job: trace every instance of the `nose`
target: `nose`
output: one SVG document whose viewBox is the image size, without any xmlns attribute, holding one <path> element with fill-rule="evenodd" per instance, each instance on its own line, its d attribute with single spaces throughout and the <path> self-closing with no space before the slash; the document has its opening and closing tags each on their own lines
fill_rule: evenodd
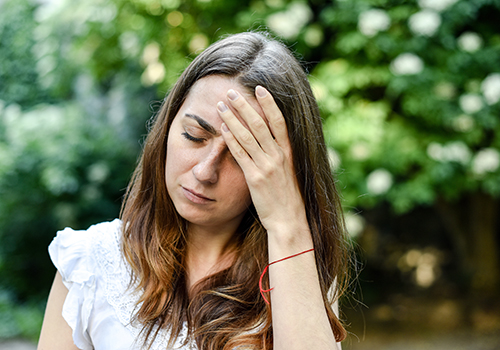
<svg viewBox="0 0 500 350">
<path fill-rule="evenodd" d="M 209 149 L 207 153 L 202 156 L 198 163 L 194 166 L 192 170 L 195 177 L 199 182 L 210 184 L 214 184 L 218 181 L 219 173 L 225 149 L 227 146 L 225 144 L 213 145 L 213 147 Z"/>
</svg>

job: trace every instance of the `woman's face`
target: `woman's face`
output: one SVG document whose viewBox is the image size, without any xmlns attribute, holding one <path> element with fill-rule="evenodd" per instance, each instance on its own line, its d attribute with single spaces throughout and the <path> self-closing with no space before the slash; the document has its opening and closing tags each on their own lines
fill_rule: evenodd
<svg viewBox="0 0 500 350">
<path fill-rule="evenodd" d="M 174 118 L 168 135 L 166 167 L 166 182 L 167 190 L 179 214 L 190 223 L 190 227 L 196 226 L 203 229 L 232 230 L 236 230 L 251 202 L 250 194 L 242 171 L 228 149 L 221 134 L 222 121 L 216 109 L 217 102 L 222 101 L 229 106 L 226 94 L 229 89 L 234 89 L 245 95 L 256 110 L 262 115 L 262 111 L 254 97 L 247 94 L 246 89 L 230 78 L 219 76 L 210 76 L 201 79 L 193 85 L 185 101 Z"/>
</svg>

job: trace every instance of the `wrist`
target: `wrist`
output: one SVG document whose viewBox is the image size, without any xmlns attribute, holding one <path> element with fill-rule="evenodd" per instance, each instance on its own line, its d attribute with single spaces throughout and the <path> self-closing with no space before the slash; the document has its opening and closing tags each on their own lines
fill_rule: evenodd
<svg viewBox="0 0 500 350">
<path fill-rule="evenodd" d="M 259 287 L 261 294 L 261 295 L 267 304 L 271 304 L 270 303 L 267 299 L 264 293 L 270 292 L 270 291 L 274 289 L 275 288 L 269 288 L 271 289 L 264 290 L 262 286 L 262 282 L 263 278 L 269 267 L 270 266 L 274 264 L 282 262 L 286 260 L 291 259 L 304 254 L 314 251 L 314 248 L 313 248 L 285 257 L 274 261 L 268 264 L 265 268 L 260 277 L 259 282 Z"/>
<path fill-rule="evenodd" d="M 269 260 L 272 261 L 306 250 L 313 248 L 313 242 L 310 229 L 306 221 L 305 223 L 295 223 L 289 222 L 274 226 L 273 228 L 267 231 L 268 237 L 268 242 Z"/>
</svg>

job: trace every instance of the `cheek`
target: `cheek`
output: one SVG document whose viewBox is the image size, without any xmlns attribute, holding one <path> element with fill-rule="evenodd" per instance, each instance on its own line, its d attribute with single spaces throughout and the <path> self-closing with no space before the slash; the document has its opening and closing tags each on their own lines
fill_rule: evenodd
<svg viewBox="0 0 500 350">
<path fill-rule="evenodd" d="M 250 194 L 246 180 L 244 175 L 241 169 L 236 165 L 231 171 L 227 173 L 229 180 L 226 182 L 230 184 L 228 190 L 237 198 L 239 202 L 247 204 L 251 202 Z"/>
<path fill-rule="evenodd" d="M 191 162 L 188 156 L 189 156 L 188 152 L 174 142 L 169 141 L 167 144 L 166 160 L 165 165 L 165 179 L 167 187 L 167 190 L 171 190 L 171 187 L 175 185 L 179 176 L 186 172 L 189 168 Z"/>
<path fill-rule="evenodd" d="M 195 161 L 195 152 L 189 149 L 179 140 L 176 140 L 167 142 L 166 163 L 166 173 L 177 174 L 184 172 L 191 167 Z"/>
<path fill-rule="evenodd" d="M 168 187 L 168 180 L 172 178 L 172 174 L 171 173 L 173 169 L 172 168 L 175 163 L 174 160 L 174 155 L 172 151 L 173 148 L 170 142 L 168 142 L 167 145 L 166 159 L 165 166 L 165 176 Z"/>
</svg>

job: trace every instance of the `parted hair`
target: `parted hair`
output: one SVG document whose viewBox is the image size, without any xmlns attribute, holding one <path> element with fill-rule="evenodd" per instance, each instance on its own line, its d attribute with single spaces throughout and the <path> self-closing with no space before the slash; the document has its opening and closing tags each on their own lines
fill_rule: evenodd
<svg viewBox="0 0 500 350">
<path fill-rule="evenodd" d="M 127 190 L 122 207 L 123 235 L 122 246 L 125 257 L 132 269 L 132 285 L 141 295 L 136 308 L 135 321 L 140 322 L 145 345 L 150 346 L 162 327 L 170 332 L 169 346 L 173 345 L 187 321 L 189 339 L 195 339 L 199 349 L 224 350 L 240 346 L 259 349 L 272 349 L 272 332 L 271 309 L 260 296 L 258 283 L 261 272 L 268 263 L 266 231 L 261 224 L 253 206 L 249 208 L 237 231 L 237 252 L 231 266 L 202 280 L 188 293 L 186 281 L 186 222 L 177 212 L 166 189 L 165 174 L 167 139 L 172 122 L 188 95 L 192 86 L 200 79 L 214 75 L 232 78 L 252 94 L 257 85 L 263 86 L 272 94 L 286 121 L 293 154 L 293 163 L 306 210 L 315 250 L 315 257 L 325 306 L 335 338 L 339 341 L 345 339 L 346 331 L 332 310 L 332 304 L 340 296 L 346 284 L 349 250 L 339 197 L 329 162 L 322 129 L 322 120 L 305 71 L 287 47 L 265 33 L 246 32 L 226 37 L 210 46 L 195 58 L 182 74 L 165 99 L 155 116 L 146 140 L 142 154 Z"/>
</svg>

